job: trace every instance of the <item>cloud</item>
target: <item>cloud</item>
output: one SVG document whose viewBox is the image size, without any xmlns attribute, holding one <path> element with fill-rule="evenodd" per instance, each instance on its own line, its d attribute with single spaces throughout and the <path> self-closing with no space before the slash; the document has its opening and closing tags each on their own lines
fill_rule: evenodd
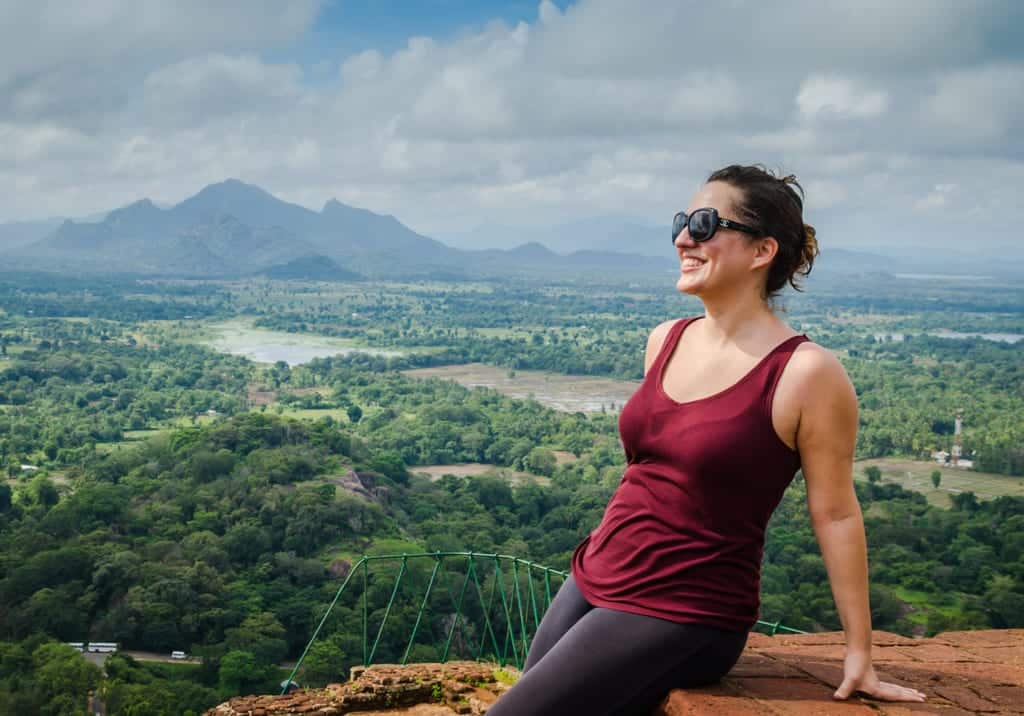
<svg viewBox="0 0 1024 716">
<path fill-rule="evenodd" d="M 210 52 L 226 52 L 274 48 L 289 44 L 309 28 L 316 16 L 320 0 L 214 0 L 186 0 L 170 3 L 159 0 L 105 0 L 70 4 L 48 0 L 28 2 L 0 1 L 0 113 L 31 121 L 45 119 L 86 122 L 106 117 L 104 110 L 130 102 L 138 92 L 138 85 L 152 69 Z"/>
<path fill-rule="evenodd" d="M 710 171 L 726 163 L 756 161 L 798 174 L 808 191 L 807 207 L 839 234 L 847 230 L 842 219 L 870 209 L 874 217 L 899 217 L 910 207 L 925 212 L 954 199 L 963 211 L 998 203 L 1005 221 L 1024 223 L 1024 211 L 1013 198 L 1024 185 L 1019 139 L 1024 115 L 1024 49 L 1012 39 L 1024 30 L 1024 5 L 1011 0 L 790 2 L 772 8 L 747 0 L 718 3 L 580 0 L 563 10 L 544 0 L 533 23 L 493 22 L 446 39 L 413 36 L 398 52 L 366 51 L 340 60 L 303 55 L 303 44 L 317 17 L 318 3 L 227 0 L 215 3 L 106 0 L 69 9 L 52 4 L 8 3 L 0 7 L 0 219 L 97 211 L 146 195 L 161 201 L 177 201 L 208 183 L 234 175 L 317 209 L 330 196 L 392 214 L 437 236 L 487 222 L 560 221 L 616 211 L 652 222 L 667 218 Z M 849 229 L 849 241 L 867 240 Z M 935 188 L 955 183 L 955 193 Z"/>
<path fill-rule="evenodd" d="M 958 189 L 957 184 L 953 183 L 936 184 L 932 191 L 914 203 L 915 210 L 922 212 L 928 212 L 946 208 L 950 203 L 950 199 Z"/>
<path fill-rule="evenodd" d="M 848 78 L 814 75 L 802 81 L 796 100 L 800 114 L 804 117 L 810 119 L 826 116 L 857 119 L 878 117 L 886 111 L 888 103 L 887 92 L 867 88 Z"/>
<path fill-rule="evenodd" d="M 963 147 L 991 147 L 1008 149 L 1019 139 L 1024 126 L 1024 64 L 1000 64 L 955 70 L 934 79 L 934 90 L 923 103 L 920 119 L 923 124 L 937 130 L 946 141 L 952 141 Z"/>
<path fill-rule="evenodd" d="M 147 126 L 159 127 L 169 123 L 179 126 L 192 126 L 198 116 L 205 122 L 211 122 L 228 116 L 277 111 L 300 102 L 303 92 L 301 85 L 302 73 L 298 65 L 273 65 L 262 62 L 253 55 L 227 56 L 220 53 L 185 60 L 156 70 L 143 79 L 142 99 L 147 115 Z"/>
</svg>

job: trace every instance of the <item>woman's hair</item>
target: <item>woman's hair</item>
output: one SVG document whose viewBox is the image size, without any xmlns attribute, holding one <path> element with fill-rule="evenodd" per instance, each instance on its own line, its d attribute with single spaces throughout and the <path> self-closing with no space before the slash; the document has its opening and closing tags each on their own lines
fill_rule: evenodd
<svg viewBox="0 0 1024 716">
<path fill-rule="evenodd" d="M 788 283 L 800 291 L 799 278 L 808 275 L 819 252 L 815 229 L 802 221 L 803 190 L 794 175 L 778 176 L 761 165 L 746 166 L 731 165 L 713 172 L 706 181 L 723 182 L 740 190 L 743 198 L 737 209 L 740 215 L 738 219 L 760 229 L 764 236 L 772 236 L 778 241 L 778 251 L 769 269 L 765 291 L 767 299 L 774 298 Z"/>
</svg>

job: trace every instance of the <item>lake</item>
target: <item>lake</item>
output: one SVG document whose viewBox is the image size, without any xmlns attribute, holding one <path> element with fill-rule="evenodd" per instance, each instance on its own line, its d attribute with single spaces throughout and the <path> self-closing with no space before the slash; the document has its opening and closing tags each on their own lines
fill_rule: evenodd
<svg viewBox="0 0 1024 716">
<path fill-rule="evenodd" d="M 1024 334 L 1004 333 L 989 333 L 961 332 L 944 329 L 940 330 L 927 332 L 929 336 L 951 339 L 974 339 L 979 338 L 992 341 L 1014 344 L 1024 339 Z M 883 341 L 900 342 L 904 341 L 906 336 L 915 334 L 897 333 L 874 333 L 875 340 Z"/>
<path fill-rule="evenodd" d="M 944 329 L 944 330 L 930 332 L 930 335 L 937 337 L 946 338 L 960 339 L 981 338 L 992 341 L 1004 342 L 1012 344 L 1024 339 L 1024 335 L 1020 334 L 1006 333 L 984 333 L 962 332 L 953 331 Z"/>
<path fill-rule="evenodd" d="M 347 340 L 312 334 L 293 333 L 256 328 L 249 322 L 231 321 L 207 326 L 214 336 L 205 343 L 216 350 L 230 354 L 242 356 L 259 363 L 275 363 L 283 360 L 291 366 L 307 363 L 314 359 L 354 353 L 361 353 L 389 357 L 404 355 L 401 351 L 375 349 L 357 345 Z"/>
</svg>

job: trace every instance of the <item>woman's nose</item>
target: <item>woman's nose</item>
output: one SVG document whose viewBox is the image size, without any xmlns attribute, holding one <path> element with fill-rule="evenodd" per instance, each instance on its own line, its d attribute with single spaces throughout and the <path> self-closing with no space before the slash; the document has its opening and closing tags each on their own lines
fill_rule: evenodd
<svg viewBox="0 0 1024 716">
<path fill-rule="evenodd" d="M 683 228 L 673 241 L 673 243 L 677 248 L 681 248 L 685 247 L 690 248 L 696 246 L 696 243 L 689 234 L 688 227 L 684 226 Z"/>
</svg>

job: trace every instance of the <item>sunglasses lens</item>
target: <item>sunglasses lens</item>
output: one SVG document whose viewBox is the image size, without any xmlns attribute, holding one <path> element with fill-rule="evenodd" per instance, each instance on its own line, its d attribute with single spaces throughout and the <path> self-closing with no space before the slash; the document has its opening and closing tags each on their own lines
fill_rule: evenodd
<svg viewBox="0 0 1024 716">
<path fill-rule="evenodd" d="M 672 242 L 674 243 L 676 239 L 686 225 L 688 216 L 684 213 L 679 211 L 674 217 L 672 225 Z"/>
<path fill-rule="evenodd" d="M 716 229 L 714 217 L 711 211 L 703 210 L 697 210 L 689 218 L 688 226 L 690 234 L 694 241 L 701 242 L 709 239 Z"/>
</svg>

